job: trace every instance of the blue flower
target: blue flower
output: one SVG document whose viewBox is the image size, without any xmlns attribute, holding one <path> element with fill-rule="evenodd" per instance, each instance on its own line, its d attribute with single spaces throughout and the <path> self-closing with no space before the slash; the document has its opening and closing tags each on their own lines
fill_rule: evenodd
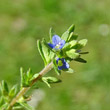
<svg viewBox="0 0 110 110">
<path fill-rule="evenodd" d="M 57 49 L 62 49 L 65 44 L 65 40 L 62 40 L 58 35 L 54 35 L 52 38 L 52 44 L 50 43 L 48 43 L 49 46 L 54 49 L 59 50 Z"/>
<path fill-rule="evenodd" d="M 56 61 L 56 62 L 58 65 L 58 70 L 67 69 L 69 68 L 69 64 L 66 62 L 64 58 L 58 58 Z"/>
</svg>

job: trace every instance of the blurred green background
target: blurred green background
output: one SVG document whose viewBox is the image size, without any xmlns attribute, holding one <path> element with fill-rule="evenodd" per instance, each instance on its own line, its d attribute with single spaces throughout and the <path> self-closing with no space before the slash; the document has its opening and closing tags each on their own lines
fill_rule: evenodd
<svg viewBox="0 0 110 110">
<path fill-rule="evenodd" d="M 73 61 L 70 65 L 76 72 L 73 74 L 62 73 L 60 77 L 63 81 L 62 83 L 52 85 L 52 88 L 50 89 L 45 85 L 40 83 L 38 84 L 45 93 L 45 97 L 39 104 L 37 107 L 38 110 L 110 110 L 110 59 L 110 15 L 110 0 L 0 0 L 0 81 L 3 79 L 7 81 L 10 86 L 19 82 L 20 79 L 19 68 L 23 67 L 25 71 L 30 67 L 35 72 L 40 71 L 43 67 L 43 62 L 40 56 L 36 47 L 36 39 L 42 39 L 42 36 L 48 40 L 48 31 L 51 25 L 59 36 L 73 23 L 77 26 L 75 32 L 79 34 L 79 39 L 86 38 L 89 40 L 87 46 L 82 50 L 91 52 L 87 55 L 82 56 L 89 62 L 86 64 L 81 64 Z M 49 73 L 53 75 L 56 73 L 53 71 Z"/>
</svg>

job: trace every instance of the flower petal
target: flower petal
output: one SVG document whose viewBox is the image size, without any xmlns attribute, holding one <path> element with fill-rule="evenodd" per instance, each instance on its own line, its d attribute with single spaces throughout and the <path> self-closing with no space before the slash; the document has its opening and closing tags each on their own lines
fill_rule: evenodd
<svg viewBox="0 0 110 110">
<path fill-rule="evenodd" d="M 54 48 L 56 46 L 54 44 L 48 43 L 49 47 Z"/>
<path fill-rule="evenodd" d="M 58 65 L 58 61 L 62 59 L 58 58 L 57 58 L 56 62 Z"/>
<path fill-rule="evenodd" d="M 58 35 L 54 35 L 52 39 L 52 43 L 55 45 L 60 44 L 58 43 L 62 40 L 61 39 Z"/>
<path fill-rule="evenodd" d="M 68 63 L 66 61 L 66 66 L 65 64 L 66 68 L 69 68 L 70 67 Z"/>
<path fill-rule="evenodd" d="M 62 49 L 65 44 L 65 40 L 61 40 L 60 42 L 60 46 L 59 49 Z"/>
<path fill-rule="evenodd" d="M 58 66 L 58 70 L 62 70 L 63 69 L 62 66 Z"/>
</svg>

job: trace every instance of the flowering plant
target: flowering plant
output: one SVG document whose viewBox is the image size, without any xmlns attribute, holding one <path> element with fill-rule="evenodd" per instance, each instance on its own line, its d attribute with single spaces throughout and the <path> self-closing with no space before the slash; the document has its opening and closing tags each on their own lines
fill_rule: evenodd
<svg viewBox="0 0 110 110">
<path fill-rule="evenodd" d="M 46 77 L 44 75 L 53 68 L 58 75 L 60 75 L 62 71 L 64 71 L 72 73 L 74 72 L 73 69 L 70 68 L 69 62 L 74 61 L 82 62 L 83 63 L 87 63 L 85 62 L 87 61 L 82 58 L 81 57 L 82 54 L 86 54 L 89 52 L 82 52 L 81 49 L 86 45 L 87 41 L 87 39 L 83 39 L 79 41 L 77 40 L 78 36 L 77 34 L 74 34 L 75 25 L 71 25 L 67 31 L 63 33 L 61 37 L 57 36 L 51 27 L 49 32 L 50 40 L 48 43 L 45 39 L 42 39 L 42 41 L 38 40 L 37 42 L 37 46 L 40 54 L 44 62 L 44 68 L 41 72 L 37 73 L 34 74 L 30 69 L 25 73 L 23 70 L 23 68 L 20 69 L 21 78 L 20 89 L 15 85 L 9 91 L 8 84 L 4 81 L 3 80 L 0 84 L 0 95 L 1 93 L 0 102 L 0 110 L 15 110 L 19 108 L 20 110 L 25 108 L 27 110 L 33 110 L 33 108 L 27 104 L 27 102 L 29 98 L 29 95 L 27 98 L 25 95 L 28 90 L 38 81 L 41 81 L 45 83 L 48 87 L 52 87 L 49 85 L 53 83 L 57 83 L 61 82 L 61 80 L 55 77 L 50 77 L 52 76 Z"/>
</svg>

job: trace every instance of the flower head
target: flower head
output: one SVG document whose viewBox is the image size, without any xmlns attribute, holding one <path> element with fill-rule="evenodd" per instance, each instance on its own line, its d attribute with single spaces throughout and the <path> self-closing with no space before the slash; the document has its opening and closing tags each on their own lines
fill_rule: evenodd
<svg viewBox="0 0 110 110">
<path fill-rule="evenodd" d="M 62 40 L 58 35 L 54 35 L 52 38 L 52 44 L 50 43 L 47 44 L 52 48 L 57 49 L 55 50 L 62 49 L 65 44 L 65 40 Z"/>
<path fill-rule="evenodd" d="M 58 65 L 58 69 L 60 70 L 64 69 L 68 69 L 69 68 L 69 64 L 66 62 L 64 58 L 58 58 L 56 61 Z"/>
</svg>

